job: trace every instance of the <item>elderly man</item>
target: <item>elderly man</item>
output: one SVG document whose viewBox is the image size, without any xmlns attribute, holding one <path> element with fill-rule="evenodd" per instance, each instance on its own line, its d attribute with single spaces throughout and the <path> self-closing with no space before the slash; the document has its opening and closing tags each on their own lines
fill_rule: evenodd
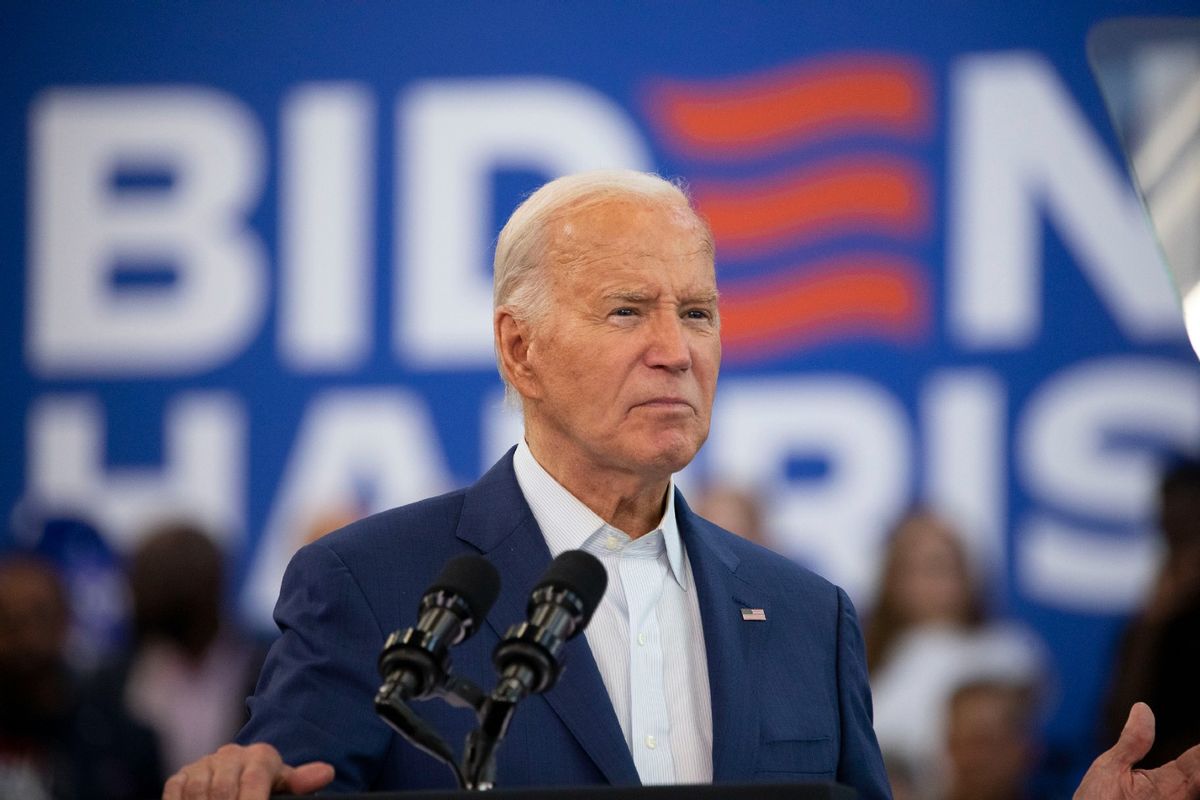
<svg viewBox="0 0 1200 800">
<path fill-rule="evenodd" d="M 509 624 L 523 618 L 528 592 L 553 555 L 579 547 L 602 559 L 610 585 L 586 635 L 567 645 L 567 669 L 554 689 L 523 702 L 500 753 L 497 786 L 834 780 L 853 786 L 865 800 L 890 796 L 871 720 L 861 637 L 853 608 L 842 591 L 811 573 L 694 515 L 674 487 L 671 475 L 689 463 L 707 437 L 720 359 L 719 322 L 711 233 L 678 188 L 656 177 L 632 172 L 598 172 L 562 178 L 542 187 L 517 209 L 501 233 L 496 252 L 494 330 L 500 371 L 524 408 L 525 440 L 468 489 L 364 519 L 299 551 L 286 573 L 275 616 L 283 632 L 271 651 L 239 740 L 171 777 L 163 797 L 263 797 L 272 789 L 302 794 L 322 787 L 414 789 L 450 786 L 449 772 L 392 733 L 372 712 L 376 657 L 387 633 L 410 622 L 422 590 L 451 556 L 480 553 L 498 567 L 505 585 L 481 632 L 453 651 L 457 673 L 482 681 L 491 673 L 490 653 Z M 449 741 L 460 741 L 475 722 L 469 712 L 429 702 L 418 709 Z"/>
</svg>

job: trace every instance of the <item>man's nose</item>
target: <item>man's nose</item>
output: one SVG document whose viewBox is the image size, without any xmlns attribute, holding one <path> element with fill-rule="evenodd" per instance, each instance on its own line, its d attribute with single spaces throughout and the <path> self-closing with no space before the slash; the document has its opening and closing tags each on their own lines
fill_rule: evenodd
<svg viewBox="0 0 1200 800">
<path fill-rule="evenodd" d="M 659 367 L 680 371 L 689 369 L 691 365 L 691 351 L 684 321 L 672 314 L 663 314 L 656 317 L 650 331 L 651 338 L 647 350 L 647 360 L 650 366 Z"/>
</svg>

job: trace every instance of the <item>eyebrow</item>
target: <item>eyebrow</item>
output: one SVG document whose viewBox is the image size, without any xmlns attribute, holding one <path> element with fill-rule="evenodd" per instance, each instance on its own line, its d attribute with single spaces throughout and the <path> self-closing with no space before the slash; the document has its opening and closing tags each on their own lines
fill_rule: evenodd
<svg viewBox="0 0 1200 800">
<path fill-rule="evenodd" d="M 604 300 L 610 300 L 632 302 L 645 302 L 649 300 L 649 295 L 643 292 L 616 290 L 618 291 L 607 292 L 602 296 Z"/>
<path fill-rule="evenodd" d="M 601 297 L 605 300 L 611 300 L 637 303 L 650 301 L 651 297 L 647 293 L 636 291 L 628 291 L 619 290 L 606 293 Z M 718 302 L 719 294 L 715 291 L 688 296 L 683 299 L 682 304 L 714 304 Z"/>
</svg>

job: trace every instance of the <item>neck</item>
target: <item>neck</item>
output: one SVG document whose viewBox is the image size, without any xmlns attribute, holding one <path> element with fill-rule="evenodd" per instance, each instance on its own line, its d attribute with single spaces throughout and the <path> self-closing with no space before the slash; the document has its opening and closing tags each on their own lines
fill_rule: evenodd
<svg viewBox="0 0 1200 800">
<path fill-rule="evenodd" d="M 527 427 L 526 441 L 535 459 L 561 485 L 607 523 L 635 539 L 656 529 L 664 512 L 667 491 L 670 484 L 670 475 L 646 475 L 609 465 L 600 465 L 572 457 L 565 448 L 551 446 Z"/>
</svg>

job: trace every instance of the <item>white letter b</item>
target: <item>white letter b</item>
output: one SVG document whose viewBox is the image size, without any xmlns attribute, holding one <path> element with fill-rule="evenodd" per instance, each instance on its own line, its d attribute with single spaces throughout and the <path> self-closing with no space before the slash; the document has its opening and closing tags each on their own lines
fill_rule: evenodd
<svg viewBox="0 0 1200 800">
<path fill-rule="evenodd" d="M 56 90 L 38 99 L 31 114 L 31 215 L 27 354 L 31 368 L 45 375 L 185 374 L 211 368 L 235 356 L 256 333 L 265 305 L 265 258 L 259 238 L 245 226 L 245 214 L 259 195 L 263 174 L 263 142 L 253 119 L 236 101 L 207 89 L 152 89 Z M 118 289 L 113 278 L 118 264 L 166 265 L 173 280 L 150 290 Z M 115 184 L 122 171 L 167 176 L 165 185 L 120 190 Z"/>
</svg>

